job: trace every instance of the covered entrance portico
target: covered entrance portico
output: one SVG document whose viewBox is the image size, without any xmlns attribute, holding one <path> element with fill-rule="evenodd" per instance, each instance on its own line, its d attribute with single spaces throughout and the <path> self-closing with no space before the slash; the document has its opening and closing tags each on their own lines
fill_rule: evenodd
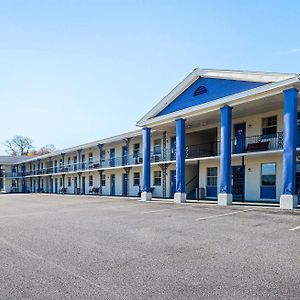
<svg viewBox="0 0 300 300">
<path fill-rule="evenodd" d="M 290 75 L 276 77 L 276 74 L 251 74 L 246 77 L 242 74 L 232 72 L 230 81 L 236 81 L 233 83 L 243 87 L 244 82 L 259 82 L 256 87 L 227 95 L 211 100 L 207 99 L 210 90 L 214 91 L 215 86 L 208 84 L 205 91 L 202 85 L 196 87 L 195 82 L 203 77 L 198 76 L 196 81 L 186 83 L 185 90 L 181 83 L 178 88 L 177 95 L 173 90 L 169 99 L 165 99 L 139 122 L 138 125 L 148 127 L 143 131 L 149 135 L 143 140 L 151 142 L 151 129 L 176 134 L 176 185 L 174 196 L 174 202 L 185 202 L 187 198 L 186 183 L 186 161 L 193 159 L 217 157 L 219 164 L 217 180 L 218 200 L 219 205 L 230 205 L 234 199 L 241 201 L 245 199 L 245 188 L 255 188 L 261 192 L 258 201 L 275 194 L 275 198 L 280 197 L 281 208 L 296 208 L 296 170 L 297 120 L 298 92 L 299 81 L 297 77 Z M 232 164 L 232 159 L 239 154 L 243 158 L 243 154 L 258 153 L 255 177 L 249 182 L 245 182 L 245 164 Z M 259 163 L 259 154 L 270 153 L 270 159 L 273 153 L 282 153 L 282 171 L 279 175 L 279 170 L 274 162 Z M 179 109 L 183 102 L 178 101 L 183 98 L 187 102 L 192 102 L 196 92 L 202 86 L 204 101 L 185 108 Z M 148 177 L 151 168 L 149 143 L 149 162 L 147 162 L 148 155 L 144 155 L 144 176 Z M 274 180 L 278 181 L 280 176 L 281 192 L 273 188 Z M 166 109 L 177 101 L 179 106 L 173 105 L 172 112 Z M 224 78 L 229 75 L 219 72 L 219 76 Z M 149 189 L 147 181 L 143 181 L 146 183 L 145 190 Z M 194 89 L 194 95 L 189 91 Z M 219 85 L 218 79 L 214 84 Z M 209 185 L 211 194 L 213 189 Z M 196 144 L 195 139 L 200 139 Z M 233 87 L 228 85 L 229 90 Z M 151 195 L 147 194 L 150 200 Z"/>
</svg>

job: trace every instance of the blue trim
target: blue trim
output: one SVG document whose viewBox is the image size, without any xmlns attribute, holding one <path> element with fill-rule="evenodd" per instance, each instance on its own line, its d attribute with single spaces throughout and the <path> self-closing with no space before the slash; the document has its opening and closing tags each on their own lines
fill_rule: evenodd
<svg viewBox="0 0 300 300">
<path fill-rule="evenodd" d="M 185 120 L 183 119 L 177 119 L 176 122 L 176 192 L 185 193 Z"/>
<path fill-rule="evenodd" d="M 206 189 L 206 197 L 215 198 L 217 198 L 217 186 L 207 186 Z"/>
<path fill-rule="evenodd" d="M 297 129 L 297 101 L 298 89 L 292 88 L 284 91 L 284 140 L 283 163 L 282 179 L 283 187 L 283 194 L 291 195 L 295 195 L 296 171 L 296 155 L 297 135 L 296 137 Z"/>
<path fill-rule="evenodd" d="M 260 189 L 260 198 L 263 199 L 268 199 L 272 200 L 276 199 L 276 186 L 261 186 Z"/>
<path fill-rule="evenodd" d="M 232 117 L 232 108 L 228 106 L 221 107 L 221 140 L 220 163 L 220 193 L 224 193 L 231 194 L 231 171 L 232 173 L 231 166 L 231 139 Z"/>
<path fill-rule="evenodd" d="M 151 163 L 150 159 L 151 143 L 151 129 L 149 128 L 143 128 L 143 189 L 141 189 L 145 192 L 151 192 L 150 180 L 151 172 L 151 167 L 150 163 Z"/>
<path fill-rule="evenodd" d="M 155 116 L 160 116 L 164 115 L 180 110 L 190 107 L 209 102 L 214 100 L 245 91 L 265 85 L 267 83 L 232 80 L 209 78 L 202 78 L 200 77 L 190 86 L 176 98 L 166 107 L 160 112 Z M 200 87 L 207 90 L 207 92 L 194 95 L 195 91 Z"/>
</svg>

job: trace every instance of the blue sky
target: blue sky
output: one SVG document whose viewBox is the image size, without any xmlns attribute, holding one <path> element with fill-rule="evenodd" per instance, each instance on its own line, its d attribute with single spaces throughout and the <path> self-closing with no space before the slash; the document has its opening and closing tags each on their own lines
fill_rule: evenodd
<svg viewBox="0 0 300 300">
<path fill-rule="evenodd" d="M 136 122 L 190 72 L 196 67 L 289 72 L 300 72 L 300 50 L 299 27 L 300 1 L 281 1 L 194 1 L 184 0 L 138 1 L 46 0 L 26 1 L 0 0 L 0 96 L 1 110 L 0 153 L 4 154 L 3 142 L 17 134 L 31 137 L 37 147 L 52 143 L 59 149 L 95 140 L 135 129 Z"/>
</svg>

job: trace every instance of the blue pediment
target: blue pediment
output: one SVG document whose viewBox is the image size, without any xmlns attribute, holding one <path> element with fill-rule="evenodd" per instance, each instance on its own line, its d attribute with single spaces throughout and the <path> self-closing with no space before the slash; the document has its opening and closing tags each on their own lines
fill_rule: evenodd
<svg viewBox="0 0 300 300">
<path fill-rule="evenodd" d="M 222 79 L 208 78 L 204 78 L 200 77 L 190 86 L 182 93 L 173 100 L 173 101 L 155 116 L 161 116 L 190 107 L 198 105 L 222 98 L 231 95 L 242 92 L 265 85 L 267 83 L 233 80 Z"/>
</svg>

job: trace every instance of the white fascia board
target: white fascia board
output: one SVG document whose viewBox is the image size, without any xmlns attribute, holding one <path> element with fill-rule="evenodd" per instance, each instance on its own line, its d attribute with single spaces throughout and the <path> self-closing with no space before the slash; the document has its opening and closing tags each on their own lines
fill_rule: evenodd
<svg viewBox="0 0 300 300">
<path fill-rule="evenodd" d="M 158 113 L 171 103 L 176 97 L 182 93 L 192 84 L 198 79 L 198 77 L 197 73 L 198 69 L 195 69 L 183 80 L 177 85 L 157 104 L 146 114 L 137 122 L 137 126 L 143 126 L 139 124 L 141 124 Z"/>
<path fill-rule="evenodd" d="M 266 82 L 264 83 L 272 82 L 276 82 L 285 80 L 298 76 L 298 74 L 294 73 L 287 73 L 265 72 L 246 71 L 234 70 L 223 70 L 201 69 L 197 69 L 197 75 L 202 77 L 213 78 L 227 79 L 232 80 L 236 80 L 256 82 Z"/>
<path fill-rule="evenodd" d="M 198 68 L 194 70 L 169 93 L 165 97 L 137 122 L 137 126 L 143 127 L 147 120 L 154 117 L 156 115 L 166 107 L 200 77 L 208 78 L 212 78 L 234 80 L 238 80 L 256 82 L 277 82 L 286 80 L 299 76 L 296 74 L 288 73 L 254 72 L 243 71 L 223 70 L 201 69 Z"/>
<path fill-rule="evenodd" d="M 224 105 L 228 105 L 233 106 L 244 103 L 259 99 L 264 97 L 273 95 L 278 94 L 283 90 L 291 87 L 295 84 L 299 84 L 299 79 L 297 75 L 295 77 L 285 80 L 269 84 L 239 93 L 228 96 L 215 100 L 195 106 L 184 109 L 165 115 L 146 120 L 137 125 L 143 127 L 152 126 L 165 124 L 175 120 L 178 118 L 187 118 L 192 116 L 199 115 L 213 111 L 217 110 Z"/>
</svg>

